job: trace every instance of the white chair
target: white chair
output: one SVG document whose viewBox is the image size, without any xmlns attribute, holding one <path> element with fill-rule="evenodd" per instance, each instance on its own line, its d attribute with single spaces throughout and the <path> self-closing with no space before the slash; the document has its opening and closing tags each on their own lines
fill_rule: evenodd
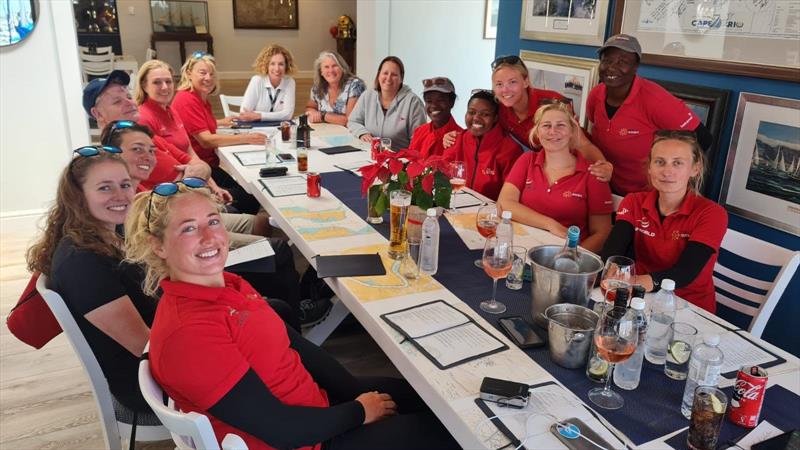
<svg viewBox="0 0 800 450">
<path fill-rule="evenodd" d="M 728 229 L 720 247 L 755 264 L 739 263 L 734 270 L 730 261 L 720 257 L 715 266 L 713 275 L 717 303 L 752 318 L 748 330 L 753 336 L 760 337 L 773 311 L 800 264 L 800 251 L 792 251 L 733 230 Z M 754 279 L 754 269 L 762 265 L 773 266 L 779 268 L 777 276 L 772 280 Z"/>
<path fill-rule="evenodd" d="M 101 47 L 96 47 L 93 52 L 89 47 L 79 46 L 80 59 L 81 63 L 83 79 L 84 84 L 88 83 L 90 76 L 95 77 L 103 77 L 109 75 L 114 68 L 114 62 L 115 60 L 113 50 L 111 46 Z"/>
<path fill-rule="evenodd" d="M 92 387 L 107 448 L 113 450 L 122 450 L 122 439 L 129 440 L 131 432 L 131 424 L 120 421 L 117 417 L 134 414 L 117 402 L 113 397 L 109 389 L 108 383 L 93 352 L 61 296 L 56 292 L 47 288 L 47 276 L 41 275 L 37 283 L 36 288 L 51 310 L 62 328 L 88 376 Z M 159 441 L 171 439 L 169 431 L 162 425 L 142 425 L 142 420 L 136 420 L 140 423 L 136 428 L 136 441 L 141 442 Z M 151 422 L 155 422 L 155 417 L 148 414 Z M 140 415 L 138 419 L 146 419 Z"/>
<path fill-rule="evenodd" d="M 195 412 L 185 413 L 181 412 L 174 406 L 174 402 L 170 399 L 169 406 L 165 405 L 163 391 L 151 374 L 149 361 L 145 359 L 140 362 L 138 376 L 140 388 L 145 399 L 161 421 L 170 431 L 178 449 L 183 450 L 205 449 L 210 450 L 219 450 L 220 448 L 209 420 L 206 416 Z M 247 445 L 240 436 L 228 432 L 222 442 L 222 450 L 247 450 Z M 145 352 L 149 351 L 149 343 L 145 350 Z"/>
<path fill-rule="evenodd" d="M 230 117 L 238 113 L 240 109 L 243 100 L 243 96 L 236 96 L 222 95 L 219 96 L 225 117 Z M 231 111 L 231 106 L 236 107 L 236 111 Z"/>
<path fill-rule="evenodd" d="M 155 49 L 149 48 L 146 50 L 145 61 L 147 61 L 152 60 L 157 58 L 157 54 Z"/>
</svg>

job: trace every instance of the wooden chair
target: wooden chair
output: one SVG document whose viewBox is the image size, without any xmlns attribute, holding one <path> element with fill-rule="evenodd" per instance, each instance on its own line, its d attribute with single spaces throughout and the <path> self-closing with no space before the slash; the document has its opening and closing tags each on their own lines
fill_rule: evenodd
<svg viewBox="0 0 800 450">
<path fill-rule="evenodd" d="M 713 274 L 718 309 L 717 314 L 729 321 L 747 329 L 752 334 L 757 337 L 761 336 L 773 311 L 800 264 L 800 251 L 792 251 L 761 240 L 734 230 L 728 229 L 723 239 L 719 256 Z"/>
<path fill-rule="evenodd" d="M 225 117 L 230 117 L 238 114 L 243 100 L 243 96 L 236 96 L 222 95 L 222 93 L 219 97 Z M 231 106 L 233 106 L 237 109 L 235 111 L 231 110 Z"/>
<path fill-rule="evenodd" d="M 88 47 L 79 46 L 79 50 L 82 69 L 83 80 L 84 84 L 88 83 L 90 77 L 94 78 L 99 77 L 104 77 L 111 73 L 114 68 L 114 54 L 111 46 L 101 47 L 97 47 L 93 50 Z"/>
</svg>

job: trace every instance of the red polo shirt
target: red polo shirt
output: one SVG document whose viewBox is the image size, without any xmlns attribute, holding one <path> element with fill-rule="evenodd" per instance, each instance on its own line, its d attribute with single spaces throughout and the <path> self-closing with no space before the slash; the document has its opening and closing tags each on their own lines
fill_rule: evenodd
<svg viewBox="0 0 800 450">
<path fill-rule="evenodd" d="M 590 215 L 611 214 L 614 208 L 608 183 L 601 182 L 588 171 L 589 164 L 579 152 L 572 151 L 577 160 L 574 173 L 561 178 L 551 185 L 544 171 L 546 152 L 542 151 L 536 153 L 526 152 L 518 159 L 506 180 L 520 190 L 520 203 L 544 215 L 554 219 L 566 227 L 576 224 L 581 230 L 581 237 L 588 236 L 588 219 Z"/>
<path fill-rule="evenodd" d="M 329 407 L 327 395 L 314 381 L 303 365 L 297 352 L 291 348 L 284 323 L 253 288 L 236 274 L 224 273 L 225 287 L 216 288 L 166 280 L 161 283 L 163 294 L 159 302 L 150 336 L 150 358 L 152 375 L 183 411 L 194 411 L 208 416 L 219 442 L 228 433 L 235 433 L 242 437 L 250 449 L 270 449 L 266 443 L 213 417 L 207 410 L 225 396 L 249 369 L 253 369 L 276 398 L 286 405 Z"/>
<path fill-rule="evenodd" d="M 504 181 L 510 172 L 515 162 L 522 154 L 522 150 L 505 132 L 500 125 L 496 125 L 479 139 L 469 132 L 461 133 L 452 147 L 445 152 L 445 157 L 450 161 L 464 161 L 466 168 L 466 186 L 496 201 Z"/>
<path fill-rule="evenodd" d="M 455 131 L 460 132 L 464 130 L 457 124 L 452 116 L 451 116 L 448 122 L 443 126 L 437 129 L 433 128 L 433 122 L 429 122 L 419 126 L 414 130 L 411 141 L 409 145 L 409 149 L 415 150 L 420 152 L 423 158 L 434 155 L 442 155 L 445 151 L 442 142 L 443 136 L 450 131 Z"/>
<path fill-rule="evenodd" d="M 591 140 L 614 166 L 611 186 L 615 192 L 623 195 L 648 189 L 648 180 L 645 166 L 654 137 L 655 132 L 662 129 L 677 130 L 695 130 L 701 122 L 682 101 L 671 94 L 659 85 L 646 79 L 636 76 L 628 96 L 611 119 L 608 118 L 605 105 L 606 97 L 606 86 L 602 83 L 593 88 L 587 99 L 587 115 Z"/>
<path fill-rule="evenodd" d="M 620 204 L 616 216 L 617 221 L 621 220 L 631 223 L 634 228 L 634 246 L 637 274 L 646 274 L 669 269 L 674 266 L 689 241 L 699 242 L 713 248 L 715 252 L 695 279 L 686 286 L 676 289 L 676 294 L 690 302 L 712 313 L 716 310 L 715 291 L 712 278 L 713 269 L 716 262 L 720 245 L 726 231 L 728 220 L 726 210 L 716 203 L 690 192 L 686 196 L 678 211 L 666 217 L 661 221 L 657 204 L 658 190 L 628 194 Z"/>
<path fill-rule="evenodd" d="M 183 173 L 175 169 L 175 165 L 188 164 L 192 158 L 185 152 L 180 150 L 162 137 L 154 135 L 153 142 L 156 147 L 155 158 L 156 156 L 156 165 L 147 180 L 142 180 L 139 186 L 139 190 L 150 190 L 156 185 L 163 182 L 173 182 Z"/>
<path fill-rule="evenodd" d="M 154 134 L 163 138 L 182 151 L 188 152 L 190 147 L 190 140 L 183 123 L 178 115 L 174 114 L 171 106 L 164 108 L 158 103 L 148 97 L 139 107 L 140 115 L 138 123 L 149 127 Z"/>
<path fill-rule="evenodd" d="M 215 152 L 215 147 L 208 148 L 204 147 L 198 142 L 194 136 L 204 131 L 208 131 L 214 135 L 217 130 L 217 124 L 213 114 L 211 105 L 207 100 L 203 100 L 197 92 L 188 90 L 179 90 L 175 96 L 171 105 L 174 113 L 182 120 L 184 127 L 190 138 L 191 145 L 197 155 L 212 167 L 219 167 L 219 160 Z"/>
<path fill-rule="evenodd" d="M 529 135 L 534 125 L 534 116 L 536 111 L 540 106 L 540 100 L 547 98 L 552 98 L 565 99 L 559 92 L 528 87 L 528 114 L 524 119 L 520 120 L 516 115 L 511 107 L 504 106 L 501 102 L 499 105 L 499 121 L 502 127 L 508 132 L 512 134 L 521 142 L 530 148 Z M 537 144 L 536 148 L 540 147 Z"/>
</svg>

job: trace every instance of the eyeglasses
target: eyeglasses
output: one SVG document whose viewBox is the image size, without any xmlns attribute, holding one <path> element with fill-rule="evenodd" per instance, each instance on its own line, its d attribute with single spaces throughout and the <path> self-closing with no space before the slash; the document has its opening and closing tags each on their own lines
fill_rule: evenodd
<svg viewBox="0 0 800 450">
<path fill-rule="evenodd" d="M 434 77 L 436 78 L 426 79 L 422 80 L 423 86 L 424 88 L 428 88 L 432 86 L 445 86 L 452 83 L 447 78 L 441 77 Z"/>
<path fill-rule="evenodd" d="M 119 148 L 114 146 L 100 145 L 93 146 L 86 146 L 78 148 L 73 152 L 82 157 L 90 157 L 97 156 L 103 151 L 114 154 L 119 154 L 123 151 Z"/>
<path fill-rule="evenodd" d="M 679 130 L 657 130 L 654 134 L 654 138 L 658 140 L 671 139 L 684 139 L 691 140 L 697 142 L 697 137 L 695 131 Z"/>
<path fill-rule="evenodd" d="M 538 103 L 539 106 L 554 104 L 562 104 L 570 106 L 572 105 L 572 100 L 568 98 L 559 98 L 551 97 L 549 98 L 541 98 Z"/>
<path fill-rule="evenodd" d="M 214 56 L 204 51 L 202 51 L 198 50 L 198 51 L 193 52 L 191 56 L 192 59 L 200 59 L 207 56 L 212 60 L 214 60 Z"/>
<path fill-rule="evenodd" d="M 146 213 L 147 226 L 148 232 L 150 231 L 151 211 L 152 207 L 153 195 L 158 195 L 162 197 L 168 197 L 176 194 L 179 190 L 179 184 L 183 184 L 185 186 L 193 189 L 206 188 L 207 184 L 204 179 L 193 177 L 188 177 L 176 182 L 167 182 L 156 185 L 151 192 Z"/>
<path fill-rule="evenodd" d="M 502 56 L 495 59 L 491 64 L 492 71 L 494 70 L 499 66 L 505 64 L 512 65 L 523 64 L 523 63 L 519 56 L 512 55 L 508 56 Z"/>
<path fill-rule="evenodd" d="M 109 145 L 112 140 L 113 135 L 120 130 L 129 128 L 135 125 L 135 122 L 126 120 L 113 121 L 109 132 L 103 142 L 104 145 Z"/>
<path fill-rule="evenodd" d="M 472 89 L 470 95 L 471 97 L 477 95 L 475 94 L 484 93 L 493 96 L 494 96 L 494 94 L 492 90 L 484 89 Z"/>
</svg>

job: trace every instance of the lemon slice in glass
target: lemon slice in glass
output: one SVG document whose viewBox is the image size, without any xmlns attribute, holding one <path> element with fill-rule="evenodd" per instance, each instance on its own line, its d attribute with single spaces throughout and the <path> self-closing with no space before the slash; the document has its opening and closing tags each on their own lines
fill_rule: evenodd
<svg viewBox="0 0 800 450">
<path fill-rule="evenodd" d="M 668 351 L 673 360 L 678 364 L 682 364 L 686 363 L 689 359 L 691 355 L 691 347 L 688 343 L 681 341 L 675 341 L 669 347 Z"/>
<path fill-rule="evenodd" d="M 715 414 L 723 414 L 724 412 L 724 407 L 722 403 L 717 396 L 716 396 L 712 394 L 710 397 L 713 410 Z"/>
<path fill-rule="evenodd" d="M 590 362 L 589 373 L 597 377 L 601 377 L 607 372 L 608 368 L 608 362 L 602 359 L 598 358 Z"/>
</svg>

